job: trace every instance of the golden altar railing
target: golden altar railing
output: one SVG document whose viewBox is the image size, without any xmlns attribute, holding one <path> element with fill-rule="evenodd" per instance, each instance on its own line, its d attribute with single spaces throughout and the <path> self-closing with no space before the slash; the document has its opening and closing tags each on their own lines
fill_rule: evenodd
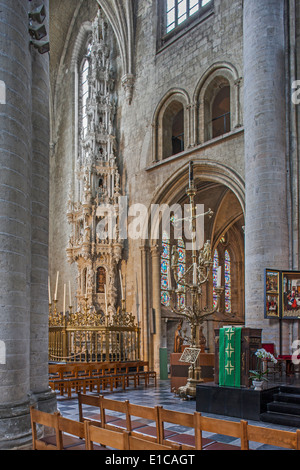
<svg viewBox="0 0 300 470">
<path fill-rule="evenodd" d="M 107 315 L 100 316 L 92 313 L 85 307 L 83 312 L 72 312 L 72 309 L 65 313 L 57 312 L 55 302 L 53 312 L 51 303 L 49 306 L 49 361 L 58 362 L 73 362 L 136 361 L 140 360 L 140 328 L 135 324 L 135 320 L 131 313 L 127 313 L 124 309 L 122 311 L 118 310 L 111 318 Z"/>
</svg>

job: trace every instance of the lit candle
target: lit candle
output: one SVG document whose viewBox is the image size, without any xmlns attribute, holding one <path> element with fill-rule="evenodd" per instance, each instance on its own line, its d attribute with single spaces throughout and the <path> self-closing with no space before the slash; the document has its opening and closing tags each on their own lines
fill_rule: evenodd
<svg viewBox="0 0 300 470">
<path fill-rule="evenodd" d="M 49 304 L 51 304 L 51 293 L 50 282 L 50 278 L 48 275 L 48 292 L 49 300 Z"/>
<path fill-rule="evenodd" d="M 69 306 L 72 306 L 71 295 L 71 284 L 69 280 Z"/>
<path fill-rule="evenodd" d="M 222 272 L 222 268 L 220 265 L 217 269 L 217 287 L 221 287 L 221 280 Z"/>
<path fill-rule="evenodd" d="M 66 309 L 66 284 L 64 284 L 64 291 L 63 306 L 63 315 L 65 315 Z"/>
<path fill-rule="evenodd" d="M 104 284 L 105 299 L 106 313 L 106 315 L 108 315 L 107 300 L 106 288 L 106 284 Z"/>
<path fill-rule="evenodd" d="M 123 301 L 124 299 L 123 292 L 122 277 L 121 270 L 119 270 L 120 281 L 121 289 L 121 297 Z"/>
<path fill-rule="evenodd" d="M 56 285 L 55 291 L 55 295 L 54 299 L 57 300 L 58 283 L 59 273 L 57 270 Z"/>
</svg>

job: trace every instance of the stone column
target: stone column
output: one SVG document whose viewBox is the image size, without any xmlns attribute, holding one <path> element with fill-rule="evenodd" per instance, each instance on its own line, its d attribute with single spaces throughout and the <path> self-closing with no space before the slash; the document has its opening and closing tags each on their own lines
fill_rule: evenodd
<svg viewBox="0 0 300 470">
<path fill-rule="evenodd" d="M 288 234 L 286 165 L 285 77 L 284 0 L 244 0 L 244 108 L 245 154 L 246 206 L 245 239 L 245 272 L 246 326 L 250 327 L 263 328 L 263 342 L 275 342 L 279 347 L 279 322 L 264 319 L 264 268 L 287 269 L 289 266 L 289 239 Z M 286 336 L 284 348 L 288 348 Z"/>
<path fill-rule="evenodd" d="M 49 312 L 48 301 L 48 264 L 49 212 L 49 144 L 50 140 L 49 117 L 49 54 L 41 54 L 32 46 L 31 50 L 32 60 L 32 161 L 31 184 L 31 307 L 30 369 L 30 387 L 33 398 L 39 402 L 38 406 L 45 411 L 51 411 L 55 405 L 55 398 L 49 386 L 48 369 L 48 316 Z M 29 6 L 33 9 L 44 3 L 46 11 L 46 18 L 44 23 L 49 36 L 49 0 L 33 0 Z"/>
<path fill-rule="evenodd" d="M 36 78 L 32 78 L 32 61 L 28 23 L 28 12 L 32 4 L 26 0 L 0 0 L 1 19 L 0 58 L 1 63 L 0 80 L 5 83 L 6 99 L 0 106 L 0 249 L 0 343 L 1 347 L 0 364 L 0 449 L 14 449 L 30 445 L 32 441 L 29 406 L 40 399 L 34 393 L 44 391 L 43 401 L 47 401 L 48 348 L 44 339 L 48 336 L 47 312 L 43 306 L 47 301 L 47 263 L 45 259 L 48 245 L 47 224 L 47 207 L 48 191 L 47 184 L 43 193 L 38 185 L 42 173 L 46 179 L 47 170 L 45 166 L 49 135 L 45 131 L 47 118 L 44 111 L 39 108 L 47 103 L 47 93 L 37 107 L 37 100 L 46 90 L 44 86 L 38 87 Z M 42 294 L 37 296 L 35 287 L 38 281 L 41 285 Z M 48 81 L 46 69 L 40 80 Z M 56 407 L 52 397 L 52 411 Z M 39 321 L 35 320 L 38 312 Z M 31 358 L 40 356 L 38 360 Z M 33 327 L 32 320 L 36 323 Z"/>
<path fill-rule="evenodd" d="M 28 20 L 28 1 L 17 0 L 12 4 L 11 0 L 0 0 L 1 18 L 0 57 L 1 65 L 0 78 L 6 85 L 6 103 L 0 105 L 0 249 L 0 339 L 5 348 L 5 353 L 0 365 L 0 449 L 13 448 L 27 442 L 30 437 L 30 423 L 28 412 L 29 398 L 28 400 L 30 368 L 29 354 L 30 346 L 30 189 L 31 163 L 31 59 L 29 45 Z"/>
<path fill-rule="evenodd" d="M 155 332 L 153 336 L 153 365 L 155 372 L 159 373 L 160 369 L 160 365 L 159 350 L 161 346 L 161 309 L 160 286 L 160 251 L 158 246 L 152 246 L 151 249 L 152 271 L 152 306 L 155 312 Z"/>
</svg>

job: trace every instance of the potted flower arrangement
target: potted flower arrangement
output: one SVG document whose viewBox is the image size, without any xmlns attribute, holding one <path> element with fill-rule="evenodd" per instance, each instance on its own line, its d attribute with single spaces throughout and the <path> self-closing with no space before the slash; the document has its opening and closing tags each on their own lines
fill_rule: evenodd
<svg viewBox="0 0 300 470">
<path fill-rule="evenodd" d="M 268 381 L 267 377 L 268 371 L 268 369 L 264 370 L 263 369 L 263 364 L 267 364 L 267 361 L 272 361 L 275 365 L 277 362 L 276 358 L 273 355 L 262 348 L 263 349 L 258 349 L 255 354 L 257 357 L 259 361 L 259 368 L 256 370 L 250 370 L 249 372 L 251 373 L 250 378 L 252 379 L 252 383 L 254 386 L 254 390 L 262 390 L 264 381 Z"/>
</svg>

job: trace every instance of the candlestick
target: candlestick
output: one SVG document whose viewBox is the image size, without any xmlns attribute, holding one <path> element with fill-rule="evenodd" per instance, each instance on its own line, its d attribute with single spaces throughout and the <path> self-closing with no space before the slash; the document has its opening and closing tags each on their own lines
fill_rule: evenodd
<svg viewBox="0 0 300 470">
<path fill-rule="evenodd" d="M 120 281 L 121 289 L 121 297 L 123 301 L 124 299 L 123 292 L 122 277 L 121 270 L 119 270 Z"/>
<path fill-rule="evenodd" d="M 106 284 L 104 284 L 104 288 L 105 298 L 106 314 L 107 315 L 108 315 L 107 300 L 106 288 Z"/>
<path fill-rule="evenodd" d="M 50 306 L 52 302 L 51 301 L 51 295 L 50 280 L 50 276 L 48 276 L 48 294 L 49 300 L 49 304 Z"/>
<path fill-rule="evenodd" d="M 59 271 L 57 271 L 56 283 L 55 294 L 55 298 L 53 299 L 57 300 L 57 295 L 58 285 Z"/>
<path fill-rule="evenodd" d="M 66 284 L 64 284 L 64 291 L 63 306 L 63 314 L 65 317 L 66 307 Z"/>
<path fill-rule="evenodd" d="M 217 287 L 221 287 L 221 282 L 222 272 L 222 268 L 220 265 L 217 269 Z"/>
<path fill-rule="evenodd" d="M 71 295 L 71 284 L 69 280 L 69 306 L 72 306 Z"/>
</svg>

